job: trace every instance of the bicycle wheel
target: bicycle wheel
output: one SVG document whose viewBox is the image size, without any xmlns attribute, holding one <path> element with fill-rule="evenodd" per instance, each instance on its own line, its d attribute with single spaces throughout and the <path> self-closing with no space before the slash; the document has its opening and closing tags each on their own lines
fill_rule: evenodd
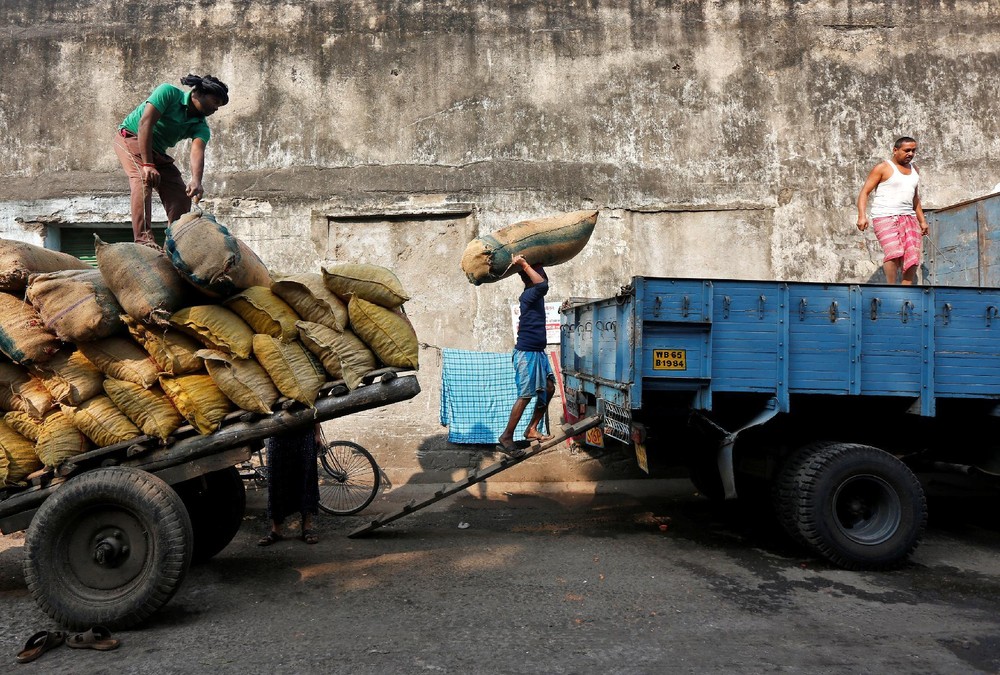
<svg viewBox="0 0 1000 675">
<path fill-rule="evenodd" d="M 377 495 L 381 482 L 381 472 L 375 460 L 367 450 L 358 444 L 347 441 L 335 441 L 320 447 L 318 455 L 319 469 L 319 506 L 324 512 L 335 515 L 351 515 L 359 512 L 368 506 Z"/>
</svg>

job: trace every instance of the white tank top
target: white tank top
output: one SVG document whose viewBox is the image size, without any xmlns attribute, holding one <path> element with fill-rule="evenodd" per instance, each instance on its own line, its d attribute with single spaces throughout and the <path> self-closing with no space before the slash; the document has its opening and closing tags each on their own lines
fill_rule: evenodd
<svg viewBox="0 0 1000 675">
<path fill-rule="evenodd" d="M 900 172 L 894 162 L 888 161 L 893 171 L 891 176 L 886 180 L 878 185 L 871 200 L 871 217 L 875 218 L 899 215 L 915 215 L 913 202 L 919 179 L 919 175 L 915 167 L 911 166 L 911 172 L 909 176 Z"/>
</svg>

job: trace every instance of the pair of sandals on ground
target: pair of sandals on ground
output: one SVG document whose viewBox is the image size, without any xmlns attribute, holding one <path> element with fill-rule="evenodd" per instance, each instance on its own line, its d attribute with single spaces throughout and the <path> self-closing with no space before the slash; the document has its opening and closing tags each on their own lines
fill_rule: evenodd
<svg viewBox="0 0 1000 675">
<path fill-rule="evenodd" d="M 524 448 L 520 447 L 513 443 L 509 445 L 504 442 L 502 438 L 500 438 L 494 450 L 513 458 L 519 458 L 525 455 L 527 452 Z M 524 440 L 530 444 L 535 443 L 541 443 L 551 440 L 553 436 L 539 433 L 537 434 L 525 435 Z"/>
<path fill-rule="evenodd" d="M 263 537 L 258 540 L 257 545 L 265 547 L 286 539 L 286 536 L 277 531 L 271 530 Z M 298 538 L 308 544 L 316 544 L 319 540 L 318 536 L 313 529 L 303 529 Z"/>
<path fill-rule="evenodd" d="M 106 651 L 116 649 L 121 642 L 117 639 L 112 637 L 111 632 L 103 626 L 95 626 L 86 632 L 72 634 L 62 631 L 40 631 L 31 636 L 16 657 L 17 663 L 27 663 L 35 660 L 51 649 L 65 644 L 72 648 Z"/>
</svg>

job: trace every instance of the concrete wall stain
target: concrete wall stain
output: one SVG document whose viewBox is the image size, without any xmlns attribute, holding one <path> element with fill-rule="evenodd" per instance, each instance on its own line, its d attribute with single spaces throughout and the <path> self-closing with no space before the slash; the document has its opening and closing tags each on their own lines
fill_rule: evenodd
<svg viewBox="0 0 1000 675">
<path fill-rule="evenodd" d="M 854 201 L 862 180 L 899 134 L 917 136 L 925 206 L 942 206 L 986 193 L 1000 178 L 992 160 L 1000 149 L 1000 119 L 993 113 L 1000 82 L 1000 13 L 989 3 L 905 0 L 604 0 L 456 3 L 445 0 L 224 0 L 94 0 L 7 0 L 0 7 L 0 236 L 42 243 L 58 228 L 128 223 L 126 184 L 108 143 L 118 122 L 160 82 L 176 83 L 187 72 L 216 74 L 231 86 L 232 102 L 212 119 L 205 205 L 277 270 L 295 273 L 344 257 L 368 258 L 400 268 L 414 300 L 409 314 L 421 337 L 424 393 L 414 402 L 344 420 L 337 429 L 369 445 L 402 483 L 408 474 L 429 476 L 415 458 L 417 448 L 435 473 L 461 472 L 482 457 L 448 447 L 436 422 L 441 347 L 504 351 L 513 345 L 508 308 L 519 291 L 514 282 L 472 287 L 462 280 L 457 264 L 468 239 L 526 218 L 588 207 L 603 211 L 591 243 L 576 259 L 553 270 L 552 298 L 610 296 L 634 274 L 866 281 L 879 266 L 877 246 L 854 229 Z M 602 471 L 585 454 L 553 456 L 531 471 L 552 477 L 599 476 Z M 187 144 L 173 152 L 186 172 Z M 472 205 L 466 217 L 453 214 L 463 204 Z"/>
</svg>

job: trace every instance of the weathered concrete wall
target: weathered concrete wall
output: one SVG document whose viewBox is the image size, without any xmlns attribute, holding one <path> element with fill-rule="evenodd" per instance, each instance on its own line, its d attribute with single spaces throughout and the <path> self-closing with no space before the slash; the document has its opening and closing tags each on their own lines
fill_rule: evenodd
<svg viewBox="0 0 1000 675">
<path fill-rule="evenodd" d="M 1000 85 L 1000 8 L 990 2 L 669 0 L 658 2 L 498 3 L 266 0 L 197 1 L 3 0 L 0 17 L 0 235 L 42 242 L 55 227 L 128 222 L 124 182 L 109 144 L 115 124 L 155 86 L 191 72 L 216 74 L 231 86 L 232 102 L 212 119 L 206 204 L 277 271 L 315 270 L 326 260 L 371 261 L 395 268 L 414 297 L 407 308 L 422 341 L 422 395 L 415 401 L 332 425 L 329 434 L 354 437 L 373 448 L 396 482 L 416 474 L 433 481 L 481 460 L 447 444 L 437 422 L 441 347 L 505 351 L 512 346 L 509 305 L 519 291 L 515 281 L 475 288 L 462 278 L 457 263 L 468 239 L 524 218 L 581 208 L 602 209 L 592 244 L 572 262 L 553 270 L 552 298 L 611 295 L 633 274 L 865 281 L 877 270 L 877 245 L 856 233 L 853 202 L 864 176 L 899 134 L 918 137 L 925 206 L 944 205 L 987 192 L 1000 178 L 991 161 L 1000 149 L 1000 122 L 993 110 Z M 565 456 L 525 468 L 521 476 L 562 478 L 607 475 L 602 464 Z"/>
</svg>

